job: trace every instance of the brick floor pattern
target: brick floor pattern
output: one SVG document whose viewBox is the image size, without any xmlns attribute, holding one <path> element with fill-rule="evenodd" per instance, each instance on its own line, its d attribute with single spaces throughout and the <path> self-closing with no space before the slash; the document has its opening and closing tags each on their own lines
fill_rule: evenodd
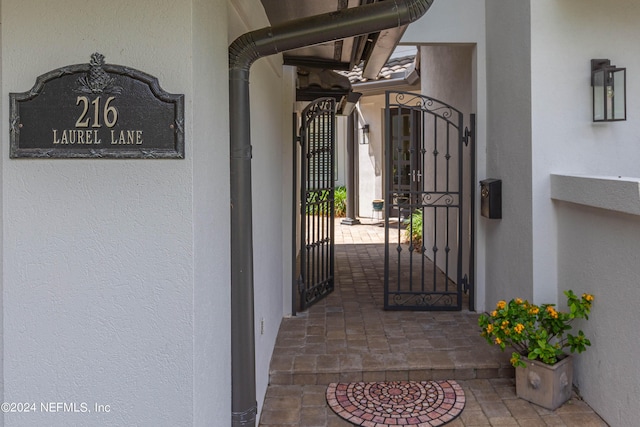
<svg viewBox="0 0 640 427">
<path fill-rule="evenodd" d="M 342 418 L 357 426 L 368 427 L 410 426 L 419 427 L 434 427 L 443 425 L 453 420 L 461 413 L 465 403 L 464 390 L 454 381 L 394 381 L 388 382 L 381 382 L 331 383 L 327 389 L 327 401 L 330 408 Z"/>
<path fill-rule="evenodd" d="M 446 425 L 446 427 L 484 427 L 497 426 L 520 427 L 607 427 L 607 425 L 586 403 L 576 396 L 555 411 L 548 410 L 518 398 L 515 393 L 515 384 L 512 378 L 495 378 L 493 379 L 474 379 L 457 381 L 465 392 L 465 408 L 458 417 Z M 329 408 L 326 399 L 327 384 L 323 385 L 275 385 L 268 388 L 260 422 L 260 427 L 350 427 L 354 425 L 339 416 Z"/>
<path fill-rule="evenodd" d="M 480 335 L 476 313 L 465 310 L 458 312 L 415 312 L 382 310 L 383 296 L 383 281 L 384 229 L 374 224 L 347 226 L 336 221 L 336 290 L 307 311 L 284 319 L 280 326 L 270 367 L 269 384 L 261 411 L 260 427 L 333 427 L 354 425 L 335 414 L 329 407 L 326 400 L 327 386 L 332 383 L 397 381 L 423 381 L 456 380 L 465 392 L 466 405 L 459 417 L 449 423 L 446 427 L 507 426 L 602 427 L 608 425 L 576 395 L 560 408 L 552 412 L 517 398 L 515 394 L 514 371 L 509 362 L 509 352 L 502 352 L 495 346 L 489 346 Z"/>
</svg>

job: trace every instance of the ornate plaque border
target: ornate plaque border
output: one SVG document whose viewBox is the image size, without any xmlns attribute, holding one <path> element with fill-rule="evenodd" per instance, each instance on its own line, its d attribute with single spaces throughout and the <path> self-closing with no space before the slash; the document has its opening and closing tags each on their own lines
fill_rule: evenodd
<svg viewBox="0 0 640 427">
<path fill-rule="evenodd" d="M 106 158 L 123 159 L 127 158 L 142 159 L 184 159 L 185 155 L 184 108 L 184 94 L 170 94 L 162 89 L 157 78 L 144 72 L 129 67 L 104 63 L 101 68 L 108 74 L 118 75 L 137 80 L 147 85 L 156 99 L 166 103 L 173 104 L 174 121 L 171 125 L 174 135 L 174 143 L 172 149 L 146 148 L 95 148 L 87 149 L 59 148 L 25 148 L 20 146 L 20 130 L 21 126 L 20 103 L 32 100 L 40 95 L 48 82 L 67 75 L 88 73 L 92 65 L 88 63 L 65 66 L 48 72 L 37 77 L 35 85 L 28 92 L 16 93 L 10 93 L 10 158 Z"/>
</svg>

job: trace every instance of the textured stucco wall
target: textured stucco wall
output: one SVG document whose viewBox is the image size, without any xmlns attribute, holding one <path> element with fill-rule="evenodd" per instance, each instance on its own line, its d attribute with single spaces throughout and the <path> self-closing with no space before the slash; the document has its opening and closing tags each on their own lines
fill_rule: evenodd
<svg viewBox="0 0 640 427">
<path fill-rule="evenodd" d="M 487 162 L 486 177 L 502 179 L 502 219 L 494 220 L 482 218 L 481 222 L 486 230 L 487 307 L 491 307 L 497 300 L 518 297 L 531 299 L 533 295 L 532 261 L 531 184 L 531 105 L 529 0 L 515 2 L 508 0 L 486 0 L 487 53 Z"/>
<path fill-rule="evenodd" d="M 637 313 L 640 241 L 640 216 L 551 200 L 553 184 L 550 174 L 589 176 L 589 186 L 576 189 L 570 200 L 602 207 L 612 204 L 622 183 L 613 182 L 617 176 L 630 181 L 639 179 L 638 164 L 640 160 L 640 105 L 636 100 L 640 85 L 640 79 L 636 70 L 640 69 L 640 48 L 636 41 L 640 35 L 637 23 L 640 18 L 640 3 L 627 0 L 601 2 L 594 0 L 536 0 L 532 5 L 533 160 L 534 218 L 536 260 L 534 271 L 536 282 L 557 281 L 557 295 L 562 302 L 564 289 L 574 289 L 575 293 L 592 292 L 596 298 L 591 319 L 582 325 L 592 341 L 592 348 L 577 357 L 575 381 L 586 401 L 612 426 L 634 426 L 640 416 L 636 397 L 639 393 L 640 373 L 633 360 L 639 349 L 636 338 L 640 321 Z M 593 124 L 591 114 L 590 62 L 591 58 L 609 58 L 613 64 L 627 68 L 627 122 Z M 629 200 L 610 208 L 629 211 Z M 557 235 L 557 251 L 550 236 Z"/>
<path fill-rule="evenodd" d="M 5 414 L 6 426 L 133 425 L 210 425 L 211 420 L 230 419 L 228 256 L 228 204 L 220 200 L 228 200 L 228 145 L 226 63 L 227 34 L 224 1 L 94 1 L 64 0 L 53 3 L 32 0 L 2 1 L 2 96 L 30 89 L 38 75 L 65 65 L 86 62 L 95 50 L 106 55 L 107 62 L 129 66 L 157 76 L 162 87 L 169 92 L 186 94 L 186 160 L 48 160 L 8 159 L 8 131 L 2 127 L 3 315 L 4 399 L 12 401 L 59 402 L 84 402 L 111 405 L 109 414 Z M 1 122 L 8 123 L 8 111 L 3 105 Z"/>
<path fill-rule="evenodd" d="M 546 300 L 555 297 L 555 286 L 547 287 L 548 283 L 555 284 L 557 248 L 547 237 L 555 234 L 557 225 L 554 210 L 549 197 L 549 177 L 551 173 L 560 173 L 623 176 L 638 176 L 637 164 L 640 157 L 640 123 L 636 119 L 640 111 L 640 107 L 633 99 L 640 89 L 640 82 L 633 71 L 640 67 L 640 49 L 635 41 L 640 34 L 636 24 L 640 14 L 640 3 L 623 0 L 608 2 L 570 0 L 558 1 L 545 0 L 532 2 L 532 98 L 533 112 L 532 123 L 533 145 L 533 227 L 542 232 L 534 234 L 534 273 L 537 296 Z M 590 62 L 591 58 L 610 58 L 613 64 L 627 68 L 628 122 L 593 124 L 591 114 Z"/>
<path fill-rule="evenodd" d="M 278 330 L 283 314 L 282 296 L 284 283 L 283 268 L 283 260 L 289 259 L 289 252 L 283 255 L 283 214 L 289 217 L 290 207 L 282 205 L 283 191 L 288 191 L 292 187 L 282 182 L 282 169 L 289 165 L 289 161 L 283 157 L 283 147 L 287 141 L 281 127 L 280 113 L 287 111 L 282 104 L 282 84 L 281 75 L 276 74 L 274 69 L 267 66 L 268 61 L 256 62 L 252 69 L 251 86 L 252 113 L 251 118 L 253 154 L 253 231 L 255 310 L 257 397 L 260 408 L 268 383 L 269 365 Z"/>
<path fill-rule="evenodd" d="M 452 106 L 462 112 L 464 122 L 462 130 L 469 125 L 472 108 L 472 62 L 474 46 L 465 45 L 420 46 L 421 59 L 422 93 Z M 471 147 L 465 146 L 459 151 L 453 138 L 448 153 L 452 156 L 448 160 L 442 154 L 435 159 L 431 154 L 432 146 L 426 146 L 429 153 L 426 157 L 425 169 L 437 171 L 437 190 L 441 191 L 447 187 L 462 192 L 463 213 L 461 234 L 462 238 L 462 263 L 463 275 L 469 273 L 469 235 L 470 191 L 476 189 L 476 185 L 470 186 L 470 173 Z M 452 279 L 457 281 L 456 274 L 459 245 L 448 244 L 447 239 L 454 242 L 458 235 L 452 231 L 448 233 L 435 232 L 434 228 L 425 227 L 424 235 L 425 247 L 429 248 L 435 245 L 441 248 L 450 246 L 451 250 L 446 258 L 440 253 L 436 257 L 436 264 L 444 271 L 448 271 Z M 428 224 L 436 221 L 436 230 L 457 230 L 459 209 L 448 210 L 445 215 L 445 209 L 438 209 L 436 214 L 433 209 L 425 209 L 425 222 Z M 442 126 L 439 130 L 438 147 L 441 151 L 445 140 Z M 463 175 L 461 183 L 458 178 L 458 163 L 461 156 L 463 160 Z M 434 129 L 430 123 L 425 123 L 426 134 L 431 135 Z M 430 180 L 425 189 L 435 189 Z M 427 256 L 433 257 L 433 251 L 426 249 Z M 456 116 L 451 120 L 457 120 Z"/>
<path fill-rule="evenodd" d="M 579 295 L 585 291 L 596 296 L 589 321 L 578 321 L 575 326 L 584 330 L 593 345 L 584 353 L 576 355 L 574 381 L 585 401 L 611 426 L 635 426 L 640 418 L 640 408 L 637 398 L 640 394 L 640 370 L 635 357 L 640 351 L 640 342 L 637 338 L 640 324 L 637 307 L 640 296 L 640 216 L 627 214 L 565 202 L 556 202 L 558 217 L 558 280 L 560 284 L 560 293 L 566 289 L 572 289 Z"/>
<path fill-rule="evenodd" d="M 293 195 L 298 193 L 293 191 L 293 176 L 295 172 L 292 165 L 293 152 L 294 148 L 291 106 L 295 104 L 295 85 L 297 74 L 296 66 L 283 66 L 283 73 L 282 98 L 283 108 L 281 121 L 283 131 L 282 136 L 281 153 L 283 162 L 281 171 L 282 177 L 282 233 L 283 274 L 282 287 L 282 308 L 284 316 L 292 314 L 292 303 L 293 281 L 297 275 L 292 270 L 294 265 L 292 251 L 297 254 L 298 242 L 292 242 L 292 236 L 296 234 L 291 230 L 294 223 L 297 229 L 299 218 L 298 211 L 292 212 Z"/>
<path fill-rule="evenodd" d="M 384 95 L 365 96 L 359 103 L 363 124 L 369 124 L 369 134 L 365 141 L 361 131 L 359 131 L 359 138 L 363 138 L 361 142 L 367 142 L 356 146 L 359 165 L 358 175 L 359 197 L 359 214 L 364 217 L 383 218 L 372 211 L 372 203 L 373 199 L 384 199 L 383 190 L 383 180 L 384 156 L 383 143 L 384 133 L 384 113 L 385 99 Z"/>
<path fill-rule="evenodd" d="M 193 20 L 192 40 L 193 96 L 193 138 L 191 143 L 193 171 L 192 180 L 193 208 L 194 286 L 193 383 L 193 426 L 210 426 L 213 419 L 222 424 L 228 423 L 231 417 L 231 403 L 228 391 L 231 387 L 230 362 L 230 265 L 229 247 L 230 243 L 228 220 L 229 210 L 229 188 L 228 77 L 227 0 L 200 0 L 192 2 L 191 12 Z"/>
</svg>

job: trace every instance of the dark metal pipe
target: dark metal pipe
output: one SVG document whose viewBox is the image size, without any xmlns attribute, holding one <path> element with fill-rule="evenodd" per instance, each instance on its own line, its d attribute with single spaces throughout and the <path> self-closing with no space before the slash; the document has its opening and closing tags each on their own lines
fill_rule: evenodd
<svg viewBox="0 0 640 427">
<path fill-rule="evenodd" d="M 249 103 L 249 85 L 244 83 L 248 76 L 248 70 L 234 73 L 230 77 L 230 118 L 242 117 L 244 120 L 230 119 L 231 144 L 230 148 L 231 236 L 231 340 L 232 362 L 232 426 L 255 426 L 257 408 L 255 386 L 255 348 L 254 315 L 253 262 L 251 176 L 251 159 Z"/>
<path fill-rule="evenodd" d="M 253 272 L 251 162 L 249 83 L 250 66 L 259 58 L 288 50 L 330 41 L 367 34 L 408 24 L 424 15 L 434 0 L 387 0 L 355 8 L 343 9 L 339 11 L 300 19 L 247 33 L 235 40 L 229 47 L 230 141 L 231 253 L 231 296 L 232 426 L 255 426 L 257 408 L 255 382 L 255 346 Z"/>
</svg>

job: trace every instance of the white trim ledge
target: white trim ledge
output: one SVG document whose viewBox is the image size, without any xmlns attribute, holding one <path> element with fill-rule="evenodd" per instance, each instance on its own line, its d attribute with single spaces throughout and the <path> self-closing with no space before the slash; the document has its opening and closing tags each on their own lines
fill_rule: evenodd
<svg viewBox="0 0 640 427">
<path fill-rule="evenodd" d="M 551 199 L 565 201 L 640 216 L 640 178 L 634 177 L 624 177 L 581 175 L 567 175 L 551 174 Z"/>
</svg>

